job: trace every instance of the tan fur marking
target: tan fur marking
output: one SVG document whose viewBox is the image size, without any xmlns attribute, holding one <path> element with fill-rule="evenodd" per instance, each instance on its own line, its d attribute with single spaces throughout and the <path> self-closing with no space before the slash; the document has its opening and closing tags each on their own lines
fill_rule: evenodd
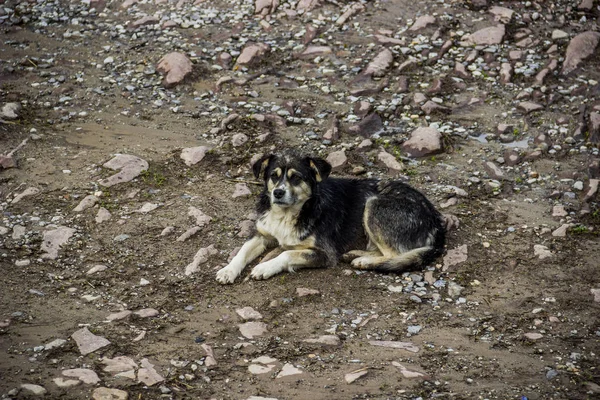
<svg viewBox="0 0 600 400">
<path fill-rule="evenodd" d="M 280 176 L 281 178 L 282 172 L 281 168 L 276 168 L 272 171 L 277 175 L 278 179 Z"/>
<path fill-rule="evenodd" d="M 365 205 L 365 209 L 363 215 L 363 224 L 366 232 L 371 243 L 375 245 L 379 251 L 384 257 L 389 258 L 394 257 L 400 254 L 397 250 L 388 246 L 383 239 L 380 234 L 375 234 L 371 228 L 368 223 L 369 215 L 371 208 L 371 203 L 376 197 L 372 197 L 367 200 Z"/>
<path fill-rule="evenodd" d="M 311 159 L 309 166 L 314 170 L 316 174 L 316 178 L 317 182 L 321 182 L 322 180 L 322 178 L 319 171 L 317 167 Z"/>
</svg>

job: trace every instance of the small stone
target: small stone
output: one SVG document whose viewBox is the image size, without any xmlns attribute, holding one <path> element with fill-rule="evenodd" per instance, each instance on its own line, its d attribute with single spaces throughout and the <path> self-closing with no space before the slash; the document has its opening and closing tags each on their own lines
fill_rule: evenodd
<svg viewBox="0 0 600 400">
<path fill-rule="evenodd" d="M 62 375 L 67 377 L 76 378 L 86 384 L 95 384 L 101 381 L 97 374 L 93 370 L 89 369 L 78 368 L 76 369 L 68 369 L 62 371 Z"/>
<path fill-rule="evenodd" d="M 103 358 L 100 360 L 105 366 L 102 371 L 113 373 L 116 373 L 128 371 L 133 369 L 137 369 L 138 367 L 134 360 L 128 357 L 124 356 L 119 356 L 111 359 L 109 358 Z"/>
<path fill-rule="evenodd" d="M 397 349 L 405 350 L 410 352 L 415 353 L 419 352 L 419 347 L 410 342 L 387 341 L 370 340 L 369 344 L 376 346 Z"/>
<path fill-rule="evenodd" d="M 110 345 L 110 341 L 102 337 L 95 335 L 89 331 L 87 327 L 85 327 L 75 332 L 71 336 L 76 343 L 81 354 L 86 355 L 106 346 Z"/>
<path fill-rule="evenodd" d="M 61 247 L 66 244 L 72 235 L 76 232 L 75 229 L 62 226 L 58 227 L 58 228 L 44 232 L 43 237 L 42 243 L 40 247 L 41 251 L 46 252 L 40 256 L 44 259 L 50 259 L 55 260 L 58 256 L 58 252 Z"/>
<path fill-rule="evenodd" d="M 236 183 L 234 192 L 232 196 L 232 198 L 245 197 L 250 197 L 252 194 L 251 190 L 248 187 L 245 183 Z"/>
<path fill-rule="evenodd" d="M 137 378 L 139 382 L 143 383 L 148 386 L 152 386 L 157 383 L 162 382 L 165 380 L 156 370 L 154 366 L 149 362 L 147 358 L 140 359 L 141 368 L 138 370 L 138 374 Z"/>
<path fill-rule="evenodd" d="M 35 195 L 39 193 L 40 191 L 39 189 L 32 187 L 26 189 L 21 193 L 17 195 L 12 199 L 11 204 L 15 204 L 19 202 L 24 198 L 26 197 Z"/>
<path fill-rule="evenodd" d="M 298 297 L 302 297 L 312 295 L 319 295 L 320 293 L 320 291 L 314 289 L 298 287 L 297 289 L 296 287 L 296 295 L 297 293 Z"/>
<path fill-rule="evenodd" d="M 535 111 L 543 110 L 545 108 L 541 105 L 533 102 L 526 101 L 518 103 L 517 108 L 526 114 L 528 114 Z"/>
<path fill-rule="evenodd" d="M 367 66 L 364 71 L 364 75 L 379 77 L 384 76 L 387 69 L 389 68 L 393 61 L 393 53 L 388 49 L 383 49 Z"/>
<path fill-rule="evenodd" d="M 427 378 L 426 374 L 422 372 L 416 371 L 408 368 L 402 364 L 395 361 L 394 362 L 393 360 L 392 365 L 398 368 L 403 377 L 407 379 L 422 378 Z"/>
<path fill-rule="evenodd" d="M 128 400 L 128 392 L 118 389 L 114 389 L 103 387 L 99 387 L 94 390 L 92 394 L 92 400 Z"/>
<path fill-rule="evenodd" d="M 418 325 L 414 325 L 412 326 L 408 326 L 407 330 L 409 334 L 417 334 L 422 330 L 422 326 Z"/>
<path fill-rule="evenodd" d="M 362 121 L 355 125 L 349 127 L 347 131 L 351 134 L 358 135 L 362 136 L 366 138 L 370 136 L 380 132 L 384 129 L 383 122 L 380 116 L 376 113 L 372 113 L 365 117 Z"/>
<path fill-rule="evenodd" d="M 600 303 L 600 289 L 592 289 L 594 288 L 590 289 L 591 292 L 594 297 L 594 302 L 596 302 Z"/>
<path fill-rule="evenodd" d="M 246 320 L 255 320 L 262 319 L 262 315 L 251 307 L 245 307 L 240 309 L 236 309 L 236 313 L 243 319 Z"/>
<path fill-rule="evenodd" d="M 238 325 L 241 335 L 249 339 L 252 339 L 257 336 L 261 336 L 267 332 L 267 325 L 262 322 L 256 322 L 247 322 L 243 324 Z"/>
<path fill-rule="evenodd" d="M 552 236 L 555 237 L 566 237 L 567 231 L 569 228 L 573 226 L 573 224 L 564 224 L 552 232 Z"/>
<path fill-rule="evenodd" d="M 333 346 L 337 346 L 341 344 L 340 338 L 336 335 L 323 335 L 316 338 L 302 340 L 307 343 L 318 344 L 328 345 Z"/>
<path fill-rule="evenodd" d="M 47 390 L 43 387 L 39 385 L 33 384 L 22 384 L 20 388 L 30 393 L 33 395 L 37 396 L 41 396 L 47 393 Z"/>
<path fill-rule="evenodd" d="M 190 206 L 188 210 L 188 216 L 195 218 L 197 227 L 202 227 L 209 223 L 212 219 L 211 217 L 205 214 L 200 210 L 196 207 Z"/>
<path fill-rule="evenodd" d="M 268 44 L 260 43 L 247 43 L 246 45 L 236 60 L 237 64 L 242 65 L 248 65 L 258 63 L 267 52 L 270 51 L 270 47 Z"/>
<path fill-rule="evenodd" d="M 123 311 L 111 314 L 107 316 L 106 320 L 110 322 L 117 320 L 121 320 L 126 318 L 133 313 L 129 310 L 123 310 Z"/>
<path fill-rule="evenodd" d="M 250 364 L 248 367 L 248 371 L 252 374 L 256 375 L 268 373 L 272 371 L 275 366 L 276 365 L 265 365 L 267 366 L 255 364 Z"/>
<path fill-rule="evenodd" d="M 218 253 L 218 250 L 212 245 L 209 246 L 204 248 L 199 249 L 195 255 L 192 263 L 188 264 L 185 269 L 185 275 L 189 276 L 199 270 L 199 266 L 207 262 L 209 257 Z"/>
<path fill-rule="evenodd" d="M 232 145 L 235 147 L 239 147 L 243 145 L 249 140 L 248 136 L 242 133 L 238 133 L 238 134 L 233 135 L 232 140 Z"/>
<path fill-rule="evenodd" d="M 282 369 L 276 377 L 277 378 L 282 378 L 288 376 L 302 374 L 303 372 L 299 369 L 295 367 L 291 364 L 287 363 L 282 368 Z"/>
<path fill-rule="evenodd" d="M 155 317 L 159 315 L 159 311 L 155 309 L 151 308 L 145 308 L 134 312 L 134 314 L 135 314 L 142 318 L 146 318 Z"/>
<path fill-rule="evenodd" d="M 552 257 L 552 253 L 551 252 L 548 248 L 549 247 L 537 244 L 535 245 L 534 246 L 534 255 L 538 257 L 541 260 L 546 259 Z"/>
<path fill-rule="evenodd" d="M 98 212 L 95 218 L 96 223 L 98 223 L 98 224 L 109 220 L 112 216 L 112 214 L 106 209 L 102 207 L 100 208 L 99 208 Z"/>
<path fill-rule="evenodd" d="M 524 336 L 528 339 L 533 340 L 537 340 L 542 338 L 543 336 L 542 334 L 535 332 L 528 332 L 530 333 L 525 333 Z"/>
<path fill-rule="evenodd" d="M 460 285 L 453 281 L 449 281 L 448 284 L 448 296 L 453 299 L 459 297 L 462 292 L 465 288 L 461 286 Z"/>
<path fill-rule="evenodd" d="M 196 164 L 202 160 L 206 155 L 210 148 L 203 146 L 197 146 L 199 147 L 184 148 L 181 153 L 180 157 L 184 162 L 188 166 L 192 166 Z"/>
<path fill-rule="evenodd" d="M 449 268 L 464 262 L 468 259 L 468 249 L 466 243 L 454 249 L 448 250 L 446 254 L 443 259 L 443 266 L 442 270 L 446 272 Z"/>
<path fill-rule="evenodd" d="M 178 52 L 171 52 L 160 59 L 156 68 L 157 71 L 165 74 L 163 82 L 163 86 L 170 88 L 182 82 L 187 75 L 191 73 L 193 69 L 193 65 L 189 58 L 185 54 Z"/>
<path fill-rule="evenodd" d="M 63 339 L 57 339 L 44 345 L 44 350 L 48 351 L 53 349 L 62 347 L 67 341 Z"/>
<path fill-rule="evenodd" d="M 395 156 L 383 150 L 378 153 L 377 157 L 378 161 L 382 163 L 387 168 L 389 173 L 398 173 L 404 170 L 403 164 L 397 160 Z"/>
<path fill-rule="evenodd" d="M 72 210 L 75 212 L 80 212 L 84 211 L 84 210 L 92 207 L 96 204 L 99 199 L 94 195 L 89 195 L 82 199 L 81 202 Z"/>
<path fill-rule="evenodd" d="M 344 378 L 347 383 L 350 384 L 357 380 L 358 379 L 368 374 L 368 370 L 366 369 L 363 369 L 356 371 L 346 374 L 345 374 Z"/>
<path fill-rule="evenodd" d="M 409 139 L 401 145 L 403 149 L 410 157 L 420 157 L 439 153 L 443 151 L 440 132 L 436 128 L 422 127 L 413 131 Z"/>
<path fill-rule="evenodd" d="M 424 29 L 428 26 L 432 24 L 435 24 L 436 20 L 434 16 L 428 15 L 425 15 L 418 17 L 414 23 L 408 30 L 412 32 L 416 32 L 420 31 Z"/>
<path fill-rule="evenodd" d="M 505 27 L 503 24 L 499 24 L 499 25 L 482 29 L 471 34 L 466 38 L 466 42 L 472 45 L 493 45 L 501 43 L 504 37 L 505 33 Z"/>
<path fill-rule="evenodd" d="M 339 150 L 341 151 L 336 151 L 329 154 L 326 160 L 332 166 L 332 170 L 336 171 L 342 168 L 346 165 L 347 161 L 347 158 L 344 150 Z"/>
<path fill-rule="evenodd" d="M 71 387 L 76 386 L 82 383 L 80 380 L 66 379 L 59 377 L 53 379 L 53 382 L 60 388 L 67 388 Z"/>
<path fill-rule="evenodd" d="M 149 165 L 145 160 L 135 156 L 122 154 L 117 154 L 114 158 L 103 164 L 103 167 L 115 170 L 121 170 L 116 174 L 109 177 L 110 178 L 103 179 L 98 182 L 101 186 L 110 187 L 120 183 L 128 182 L 139 176 L 144 171 L 148 169 Z"/>
<path fill-rule="evenodd" d="M 580 66 L 582 62 L 594 54 L 596 48 L 600 40 L 600 32 L 586 31 L 574 37 L 570 42 L 567 48 L 562 68 L 562 74 L 566 75 L 572 72 Z"/>
<path fill-rule="evenodd" d="M 555 217 L 564 217 L 568 215 L 568 213 L 565 208 L 564 205 L 556 205 L 553 207 L 552 216 Z"/>
</svg>

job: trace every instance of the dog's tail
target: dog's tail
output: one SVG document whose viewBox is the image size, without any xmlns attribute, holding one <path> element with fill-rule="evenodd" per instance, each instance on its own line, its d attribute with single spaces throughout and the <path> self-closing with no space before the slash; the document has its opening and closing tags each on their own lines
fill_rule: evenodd
<svg viewBox="0 0 600 400">
<path fill-rule="evenodd" d="M 438 248 L 426 246 L 428 247 L 420 247 L 387 259 L 376 262 L 365 268 L 381 272 L 393 272 L 397 273 L 400 272 L 413 271 L 428 263 L 437 257 L 441 253 Z"/>
</svg>

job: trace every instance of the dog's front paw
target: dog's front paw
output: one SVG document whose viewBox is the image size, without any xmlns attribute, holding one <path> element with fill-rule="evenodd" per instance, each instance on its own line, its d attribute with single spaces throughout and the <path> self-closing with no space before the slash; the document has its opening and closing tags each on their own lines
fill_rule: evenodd
<svg viewBox="0 0 600 400">
<path fill-rule="evenodd" d="M 239 274 L 235 268 L 231 267 L 231 265 L 229 265 L 217 271 L 216 280 L 222 284 L 229 284 L 233 283 L 238 276 Z"/>
<path fill-rule="evenodd" d="M 366 256 L 362 256 L 356 258 L 351 261 L 351 266 L 357 269 L 365 269 L 369 267 L 371 258 Z"/>
<path fill-rule="evenodd" d="M 268 279 L 273 276 L 281 272 L 283 270 L 277 263 L 269 262 L 262 263 L 255 266 L 251 273 L 251 276 L 253 279 L 260 280 Z"/>
</svg>

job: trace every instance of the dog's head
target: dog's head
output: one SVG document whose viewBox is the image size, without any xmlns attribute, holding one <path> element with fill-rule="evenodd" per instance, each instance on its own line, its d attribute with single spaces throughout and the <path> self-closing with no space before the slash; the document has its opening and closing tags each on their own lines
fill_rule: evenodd
<svg viewBox="0 0 600 400">
<path fill-rule="evenodd" d="M 332 166 L 324 159 L 305 156 L 292 152 L 262 156 L 253 166 L 253 172 L 256 178 L 265 180 L 265 189 L 269 196 L 271 204 L 284 208 L 294 206 L 301 206 L 311 197 L 320 183 L 328 177 Z"/>
</svg>

